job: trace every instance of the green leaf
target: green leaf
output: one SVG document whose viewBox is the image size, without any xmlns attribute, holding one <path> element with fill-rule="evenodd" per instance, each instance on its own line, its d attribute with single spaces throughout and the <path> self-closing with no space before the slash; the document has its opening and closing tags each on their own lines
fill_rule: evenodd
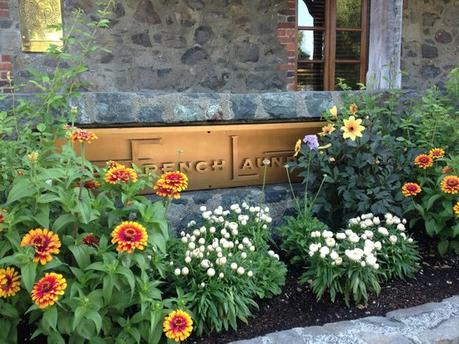
<svg viewBox="0 0 459 344">
<path fill-rule="evenodd" d="M 79 246 L 70 246 L 68 247 L 69 249 L 72 253 L 79 267 L 79 268 L 84 269 L 90 264 L 90 256 L 89 247 L 81 245 L 77 245 Z"/>
<path fill-rule="evenodd" d="M 94 310 L 90 310 L 86 312 L 85 317 L 90 320 L 94 322 L 97 332 L 98 334 L 101 330 L 102 326 L 102 318 L 98 312 Z"/>
<path fill-rule="evenodd" d="M 35 282 L 36 274 L 37 270 L 37 266 L 35 263 L 31 262 L 27 264 L 26 264 L 21 267 L 21 279 L 24 285 L 25 289 L 30 293 L 32 289 Z"/>
<path fill-rule="evenodd" d="M 44 228 L 49 228 L 49 217 L 50 209 L 49 204 L 39 204 L 38 208 L 37 213 L 34 217 L 38 224 Z"/>
<path fill-rule="evenodd" d="M 77 328 L 86 312 L 86 308 L 80 306 L 75 309 L 74 316 L 73 325 L 72 323 L 73 332 Z"/>
<path fill-rule="evenodd" d="M 448 250 L 449 245 L 449 241 L 447 240 L 441 240 L 438 244 L 438 251 L 440 255 L 444 255 Z"/>
<path fill-rule="evenodd" d="M 106 268 L 104 264 L 101 262 L 95 262 L 86 267 L 85 270 L 95 270 L 99 271 L 106 272 Z"/>
<path fill-rule="evenodd" d="M 63 338 L 59 332 L 51 332 L 48 336 L 48 344 L 65 344 L 65 342 Z"/>
<path fill-rule="evenodd" d="M 47 326 L 53 328 L 51 329 L 57 330 L 56 328 L 57 324 L 57 320 L 58 314 L 56 306 L 53 306 L 48 308 L 43 312 L 43 316 L 42 320 Z"/>
<path fill-rule="evenodd" d="M 14 184 L 8 195 L 7 201 L 7 205 L 18 200 L 34 195 L 35 191 L 35 187 L 33 185 L 28 179 L 24 178 L 23 179 L 19 179 L 17 183 Z"/>
<path fill-rule="evenodd" d="M 117 270 L 118 273 L 124 276 L 126 280 L 130 287 L 131 291 L 131 298 L 133 294 L 135 289 L 135 277 L 131 270 L 125 267 L 121 266 L 119 266 Z"/>
<path fill-rule="evenodd" d="M 73 215 L 69 214 L 63 214 L 57 218 L 52 227 L 54 231 L 58 232 L 59 231 L 64 227 L 67 225 L 75 222 L 75 218 Z"/>
<path fill-rule="evenodd" d="M 1 305 L 0 310 L 0 314 L 6 317 L 13 318 L 18 318 L 19 316 L 18 310 L 12 305 L 10 303 L 4 302 Z"/>
<path fill-rule="evenodd" d="M 112 297 L 114 285 L 114 279 L 112 275 L 108 275 L 103 278 L 103 297 L 105 301 L 105 304 L 109 305 Z"/>
<path fill-rule="evenodd" d="M 46 125 L 43 123 L 39 123 L 36 127 L 39 132 L 44 132 L 46 129 Z"/>
<path fill-rule="evenodd" d="M 431 197 L 430 197 L 426 203 L 426 207 L 425 205 L 426 210 L 430 210 L 432 207 L 435 201 L 442 197 L 442 195 L 440 194 L 435 194 Z"/>
</svg>

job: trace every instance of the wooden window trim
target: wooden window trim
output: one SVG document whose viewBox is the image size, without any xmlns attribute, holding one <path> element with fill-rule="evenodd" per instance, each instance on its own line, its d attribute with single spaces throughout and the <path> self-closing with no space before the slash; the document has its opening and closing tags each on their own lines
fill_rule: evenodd
<svg viewBox="0 0 459 344">
<path fill-rule="evenodd" d="M 336 63 L 343 64 L 360 64 L 359 83 L 365 83 L 368 64 L 369 18 L 369 12 L 370 0 L 361 0 L 361 13 L 360 28 L 348 28 L 336 27 L 336 0 L 325 0 L 325 26 L 298 26 L 299 10 L 299 0 L 297 0 L 296 21 L 297 33 L 301 31 L 321 31 L 325 32 L 324 51 L 324 56 L 323 60 L 299 60 L 297 54 L 296 59 L 296 66 L 299 62 L 310 63 L 324 63 L 324 79 L 323 90 L 335 91 L 336 68 Z M 355 60 L 351 59 L 336 59 L 336 32 L 360 32 L 360 58 Z M 298 85 L 297 74 L 295 84 Z"/>
</svg>

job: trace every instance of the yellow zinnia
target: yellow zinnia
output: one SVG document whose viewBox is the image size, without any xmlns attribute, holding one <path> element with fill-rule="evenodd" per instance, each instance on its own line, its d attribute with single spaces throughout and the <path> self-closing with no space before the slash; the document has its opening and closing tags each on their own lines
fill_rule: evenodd
<svg viewBox="0 0 459 344">
<path fill-rule="evenodd" d="M 358 137 L 362 137 L 362 133 L 365 129 L 365 127 L 361 125 L 362 121 L 362 119 L 357 119 L 353 116 L 348 117 L 350 118 L 344 120 L 344 126 L 340 127 L 343 132 L 343 138 L 345 139 L 349 138 L 354 141 Z"/>
</svg>

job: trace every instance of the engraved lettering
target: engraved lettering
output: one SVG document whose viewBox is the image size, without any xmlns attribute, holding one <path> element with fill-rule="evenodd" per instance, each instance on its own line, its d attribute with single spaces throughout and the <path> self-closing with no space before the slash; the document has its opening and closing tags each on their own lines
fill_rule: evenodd
<svg viewBox="0 0 459 344">
<path fill-rule="evenodd" d="M 192 162 L 188 162 L 190 161 L 186 162 L 180 162 L 179 165 L 179 171 L 184 172 L 182 173 L 187 173 L 191 171 L 192 167 Z"/>
<path fill-rule="evenodd" d="M 271 160 L 271 166 L 274 167 L 282 167 L 283 165 L 283 157 L 273 157 Z"/>
<path fill-rule="evenodd" d="M 143 165 L 145 173 L 157 173 L 158 171 L 158 166 L 154 164 L 146 164 L 144 165 Z"/>
<path fill-rule="evenodd" d="M 176 170 L 176 164 L 174 163 L 163 163 L 162 166 L 161 171 L 164 173 L 168 172 L 172 172 Z"/>
<path fill-rule="evenodd" d="M 243 160 L 242 168 L 240 169 L 245 170 L 250 170 L 254 169 L 254 167 L 253 163 L 251 159 L 250 159 L 247 158 Z"/>
<path fill-rule="evenodd" d="M 223 170 L 226 163 L 224 160 L 214 160 L 212 166 L 212 168 L 215 172 L 217 169 L 222 171 Z"/>
<path fill-rule="evenodd" d="M 197 162 L 195 167 L 197 172 L 200 173 L 204 173 L 209 171 L 209 166 L 208 162 L 202 161 L 198 161 L 200 162 Z"/>
</svg>

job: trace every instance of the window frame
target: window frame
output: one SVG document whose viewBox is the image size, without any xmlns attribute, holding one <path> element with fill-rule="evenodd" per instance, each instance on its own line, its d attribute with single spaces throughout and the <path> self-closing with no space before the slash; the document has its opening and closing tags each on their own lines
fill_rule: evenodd
<svg viewBox="0 0 459 344">
<path fill-rule="evenodd" d="M 325 24 L 323 27 L 317 26 L 298 26 L 299 14 L 299 2 L 304 0 L 296 0 L 296 24 L 295 22 L 297 37 L 300 31 L 322 31 L 325 33 L 324 44 L 324 49 L 323 60 L 298 60 L 298 47 L 297 45 L 295 60 L 296 61 L 295 80 L 296 89 L 298 90 L 298 70 L 299 62 L 311 63 L 323 63 L 324 74 L 323 77 L 323 91 L 335 91 L 336 63 L 360 65 L 359 82 L 366 84 L 366 76 L 368 68 L 369 31 L 370 0 L 361 0 L 361 9 L 360 28 L 350 28 L 336 27 L 336 0 L 325 0 Z M 360 32 L 360 57 L 358 60 L 344 59 L 336 59 L 336 37 L 338 32 Z M 298 44 L 298 39 L 296 39 L 296 44 Z"/>
</svg>

